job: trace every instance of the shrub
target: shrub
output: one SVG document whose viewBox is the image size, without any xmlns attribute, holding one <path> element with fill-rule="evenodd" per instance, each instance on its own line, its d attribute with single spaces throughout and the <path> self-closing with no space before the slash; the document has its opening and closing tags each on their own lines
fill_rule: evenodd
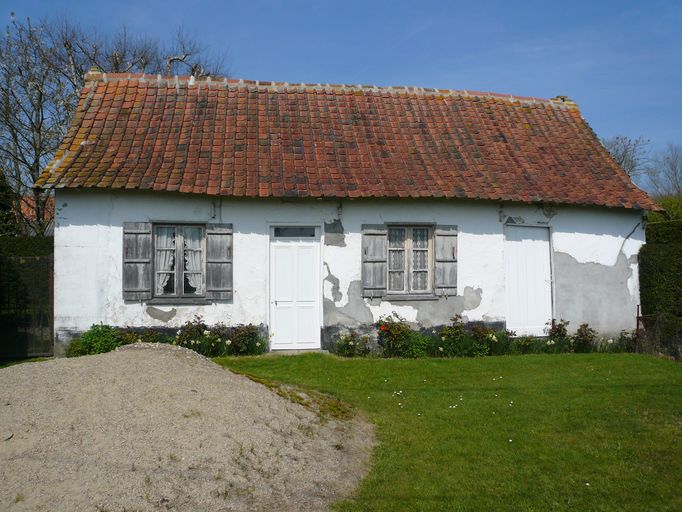
<svg viewBox="0 0 682 512">
<path fill-rule="evenodd" d="M 93 325 L 89 330 L 85 332 L 78 338 L 72 341 L 66 352 L 67 357 L 74 357 L 83 355 L 104 353 L 113 350 L 122 344 L 118 336 L 118 329 L 108 325 L 101 324 L 97 325 Z"/>
<path fill-rule="evenodd" d="M 639 256 L 640 270 L 640 290 L 642 309 L 644 315 L 668 313 L 682 318 L 682 302 L 680 298 L 682 291 L 682 220 L 650 223 L 646 229 L 647 243 L 640 250 Z"/>
<path fill-rule="evenodd" d="M 266 352 L 268 348 L 268 342 L 260 334 L 258 327 L 251 324 L 246 325 L 239 325 L 232 328 L 231 337 L 232 343 L 228 344 L 228 353 L 231 355 L 257 355 Z"/>
<path fill-rule="evenodd" d="M 490 354 L 491 350 L 491 345 L 497 341 L 496 333 L 493 329 L 484 325 L 475 325 L 472 330 L 472 335 L 474 339 L 474 343 L 472 349 L 472 355 L 475 357 L 482 357 Z"/>
<path fill-rule="evenodd" d="M 604 337 L 600 338 L 598 348 L 599 352 L 610 352 L 614 353 L 619 352 L 634 352 L 636 348 L 636 336 L 634 332 L 623 330 L 617 338 L 613 339 L 614 338 L 605 339 Z"/>
<path fill-rule="evenodd" d="M 213 357 L 233 355 L 255 355 L 264 353 L 268 348 L 267 342 L 260 334 L 258 327 L 250 324 L 230 327 L 220 324 L 209 328 L 198 315 L 195 318 L 186 322 L 177 332 L 174 344 L 188 348 L 208 357 Z"/>
<path fill-rule="evenodd" d="M 466 329 L 462 321 L 461 316 L 457 315 L 451 319 L 452 321 L 451 325 L 443 327 L 438 331 L 438 338 L 434 340 L 431 346 L 431 355 L 443 357 L 467 357 L 472 355 L 474 340 L 470 333 Z"/>
<path fill-rule="evenodd" d="M 510 349 L 510 353 L 519 354 L 534 354 L 546 352 L 548 347 L 552 347 L 552 343 L 547 344 L 551 340 L 529 336 L 522 336 L 513 340 L 512 346 Z"/>
<path fill-rule="evenodd" d="M 553 320 L 547 323 L 545 330 L 548 339 L 545 342 L 544 351 L 551 353 L 564 353 L 572 351 L 572 341 L 571 337 L 568 333 L 568 329 L 569 321 L 561 319 L 559 321 Z"/>
<path fill-rule="evenodd" d="M 596 343 L 597 334 L 594 329 L 590 328 L 588 324 L 581 324 L 573 338 L 573 350 L 577 353 L 586 353 L 594 350 Z"/>
<path fill-rule="evenodd" d="M 493 332 L 489 339 L 490 355 L 508 355 L 517 353 L 514 347 L 513 339 L 516 335 L 516 333 L 512 331 L 502 330 Z"/>
<path fill-rule="evenodd" d="M 336 342 L 334 348 L 336 354 L 342 357 L 363 357 L 370 353 L 370 340 L 369 336 L 360 336 L 356 331 L 350 331 L 350 332 L 339 337 Z"/>
<path fill-rule="evenodd" d="M 383 357 L 394 357 L 417 358 L 426 356 L 431 342 L 430 338 L 418 332 L 412 330 L 405 320 L 395 313 L 381 318 L 376 324 L 378 330 L 378 344 L 382 351 Z"/>
<path fill-rule="evenodd" d="M 209 327 L 202 321 L 201 317 L 197 316 L 186 322 L 177 332 L 175 337 L 166 336 L 154 329 L 118 328 L 105 325 L 93 325 L 91 329 L 72 341 L 66 350 L 67 357 L 74 357 L 89 354 L 96 354 L 110 351 L 120 346 L 139 342 L 148 343 L 170 343 L 193 350 L 207 357 L 213 357 L 231 355 L 254 355 L 264 353 L 268 348 L 268 343 L 260 334 L 258 327 L 251 325 L 241 325 L 230 327 L 219 324 Z"/>
<path fill-rule="evenodd" d="M 140 329 L 126 328 L 124 329 L 118 329 L 117 336 L 120 342 L 120 345 L 124 345 L 141 342 L 144 343 L 171 343 L 173 339 L 163 335 L 159 332 L 153 329 Z"/>
<path fill-rule="evenodd" d="M 80 338 L 74 338 L 69 344 L 66 348 L 65 353 L 66 357 L 78 357 L 83 355 L 87 355 L 87 352 L 84 346 L 81 342 Z"/>
</svg>

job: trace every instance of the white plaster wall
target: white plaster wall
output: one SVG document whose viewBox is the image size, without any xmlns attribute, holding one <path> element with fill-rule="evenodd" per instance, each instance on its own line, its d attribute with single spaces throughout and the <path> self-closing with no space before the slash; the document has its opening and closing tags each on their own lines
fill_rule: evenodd
<svg viewBox="0 0 682 512">
<path fill-rule="evenodd" d="M 131 191 L 98 191 L 58 190 L 56 195 L 55 260 L 55 328 L 56 332 L 82 331 L 99 322 L 122 326 L 178 326 L 198 313 L 208 322 L 268 324 L 268 273 L 269 225 L 295 223 L 322 226 L 340 216 L 345 232 L 345 247 L 322 245 L 323 260 L 339 283 L 340 298 L 334 305 L 341 307 L 348 303 L 348 286 L 361 278 L 361 225 L 388 222 L 429 222 L 458 225 L 458 288 L 460 295 L 466 287 L 483 290 L 480 305 L 464 314 L 470 320 L 503 320 L 505 315 L 504 234 L 502 221 L 506 215 L 523 218 L 526 223 L 541 223 L 551 227 L 553 250 L 568 254 L 581 263 L 591 262 L 606 266 L 615 265 L 619 252 L 629 256 L 636 254 L 644 239 L 640 212 L 568 207 L 549 212 L 531 206 L 472 201 L 424 201 L 402 200 L 380 201 L 299 201 L 220 199 L 188 195 Z M 227 222 L 234 224 L 234 302 L 200 306 L 157 306 L 165 311 L 176 308 L 176 315 L 167 323 L 152 319 L 145 311 L 145 304 L 123 302 L 121 289 L 122 255 L 122 226 L 124 221 Z M 416 318 L 416 310 L 409 306 L 382 302 L 369 305 L 374 318 L 396 311 L 409 320 Z M 639 301 L 636 263 L 630 262 L 633 274 L 626 283 L 635 304 Z M 331 283 L 321 283 L 325 298 L 332 300 Z M 326 266 L 322 271 L 323 278 L 329 273 Z"/>
</svg>

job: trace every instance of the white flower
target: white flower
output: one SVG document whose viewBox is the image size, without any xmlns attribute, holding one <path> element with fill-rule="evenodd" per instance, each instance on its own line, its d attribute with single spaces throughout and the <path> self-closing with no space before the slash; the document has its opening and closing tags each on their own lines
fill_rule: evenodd
<svg viewBox="0 0 682 512">
<path fill-rule="evenodd" d="M 181 333 L 181 330 L 179 330 L 175 333 L 178 335 L 182 334 Z"/>
<path fill-rule="evenodd" d="M 445 341 L 445 337 L 443 336 L 441 336 L 441 341 Z"/>
<path fill-rule="evenodd" d="M 206 329 L 203 333 L 204 336 L 209 336 L 210 334 L 211 333 L 207 330 Z"/>
<path fill-rule="evenodd" d="M 139 342 L 142 342 L 142 339 L 140 338 L 139 337 L 137 341 Z"/>
<path fill-rule="evenodd" d="M 353 341 L 349 341 L 348 344 L 348 345 L 352 346 L 353 345 Z"/>
<path fill-rule="evenodd" d="M 551 346 L 555 344 L 555 341 L 550 339 L 551 340 L 547 340 L 546 345 Z"/>
<path fill-rule="evenodd" d="M 444 348 L 442 347 L 438 347 L 440 352 L 443 352 L 444 350 Z"/>
<path fill-rule="evenodd" d="M 260 342 L 256 342 L 256 347 L 260 347 Z"/>
<path fill-rule="evenodd" d="M 607 342 L 608 344 L 612 344 L 614 341 L 613 339 L 608 339 Z"/>
<path fill-rule="evenodd" d="M 225 341 L 226 345 L 229 345 L 227 346 L 231 345 L 232 341 L 229 339 Z"/>
</svg>

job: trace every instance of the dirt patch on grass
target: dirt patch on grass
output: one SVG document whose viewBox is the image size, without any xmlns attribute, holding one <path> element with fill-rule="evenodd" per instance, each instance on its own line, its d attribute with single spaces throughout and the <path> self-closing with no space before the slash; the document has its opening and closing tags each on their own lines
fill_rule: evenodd
<svg viewBox="0 0 682 512">
<path fill-rule="evenodd" d="M 155 510 L 197 511 L 268 510 L 326 510 L 331 502 L 350 496 L 368 470 L 373 440 L 373 428 L 341 403 L 328 396 L 260 382 L 230 372 L 192 351 L 167 345 L 140 344 L 127 346 L 112 353 L 13 366 L 0 370 L 0 510 L 92 511 Z"/>
</svg>

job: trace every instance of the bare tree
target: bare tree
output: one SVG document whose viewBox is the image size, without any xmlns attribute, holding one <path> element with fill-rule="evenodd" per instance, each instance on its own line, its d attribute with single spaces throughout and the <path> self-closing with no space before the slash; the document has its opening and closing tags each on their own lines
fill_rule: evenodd
<svg viewBox="0 0 682 512">
<path fill-rule="evenodd" d="M 9 203 L 25 232 L 31 234 L 45 234 L 51 227 L 51 217 L 48 213 L 49 194 L 31 187 L 55 152 L 67 129 L 69 120 L 75 109 L 86 72 L 94 66 L 106 72 L 182 73 L 197 76 L 224 74 L 223 59 L 208 56 L 206 50 L 198 41 L 179 30 L 167 45 L 155 39 L 131 34 L 125 27 L 110 36 L 104 36 L 94 31 L 87 30 L 64 19 L 50 20 L 35 24 L 29 19 L 20 22 L 13 16 L 0 43 L 0 171 L 12 194 L 5 194 L 0 200 Z"/>
<path fill-rule="evenodd" d="M 642 137 L 634 139 L 621 135 L 609 138 L 602 139 L 602 143 L 617 164 L 619 164 L 632 179 L 640 178 L 646 173 L 648 164 L 650 161 L 649 154 L 649 150 L 650 141 Z"/>
<path fill-rule="evenodd" d="M 48 230 L 51 220 L 45 214 L 45 207 L 48 200 L 48 193 L 30 189 L 60 142 L 76 99 L 76 93 L 54 70 L 52 62 L 44 57 L 53 51 L 45 44 L 44 29 L 40 26 L 35 26 L 28 20 L 22 24 L 13 19 L 0 45 L 0 166 L 3 170 L 6 183 L 13 191 L 11 202 L 15 215 L 21 218 L 30 233 L 43 234 Z M 28 196 L 34 212 L 24 216 L 26 209 L 22 204 Z"/>
<path fill-rule="evenodd" d="M 658 153 L 648 171 L 648 176 L 654 193 L 658 196 L 670 196 L 678 198 L 682 198 L 682 145 L 669 143 L 664 150 Z"/>
</svg>

